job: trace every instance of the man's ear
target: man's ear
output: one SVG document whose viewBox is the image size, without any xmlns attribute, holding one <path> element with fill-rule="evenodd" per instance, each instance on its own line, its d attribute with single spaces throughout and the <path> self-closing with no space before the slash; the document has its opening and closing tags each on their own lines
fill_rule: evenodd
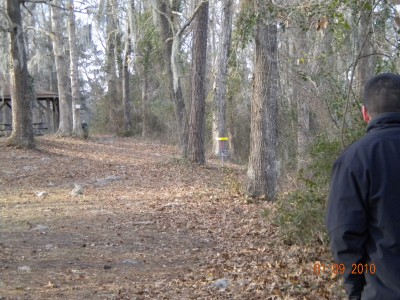
<svg viewBox="0 0 400 300">
<path fill-rule="evenodd" d="M 371 120 L 371 117 L 368 112 L 366 107 L 363 104 L 362 109 L 362 113 L 364 121 L 367 123 Z"/>
</svg>

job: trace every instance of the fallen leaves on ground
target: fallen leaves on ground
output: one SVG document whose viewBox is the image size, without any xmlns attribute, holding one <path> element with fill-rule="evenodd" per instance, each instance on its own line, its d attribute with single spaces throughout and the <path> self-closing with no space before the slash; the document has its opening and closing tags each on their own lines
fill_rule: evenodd
<svg viewBox="0 0 400 300">
<path fill-rule="evenodd" d="M 265 208 L 273 209 L 273 204 L 264 201 L 248 202 L 240 190 L 245 174 L 245 168 L 233 164 L 210 159 L 206 166 L 193 166 L 178 160 L 178 148 L 165 144 L 129 138 L 95 137 L 88 141 L 43 136 L 37 139 L 38 150 L 24 150 L 5 147 L 4 139 L 0 141 L 0 207 L 1 211 L 0 244 L 0 299 L 249 299 L 343 299 L 344 295 L 339 276 L 332 276 L 330 257 L 325 246 L 304 247 L 284 245 L 275 225 L 261 215 Z M 316 261 L 327 266 L 316 275 Z"/>
</svg>

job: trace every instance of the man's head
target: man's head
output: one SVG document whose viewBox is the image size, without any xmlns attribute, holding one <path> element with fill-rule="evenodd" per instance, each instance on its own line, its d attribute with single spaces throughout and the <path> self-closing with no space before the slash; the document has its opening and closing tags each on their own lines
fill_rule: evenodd
<svg viewBox="0 0 400 300">
<path fill-rule="evenodd" d="M 364 99 L 363 114 L 364 120 L 368 122 L 372 117 L 382 113 L 389 112 L 400 112 L 400 75 L 389 73 L 382 73 L 370 79 L 367 83 L 365 87 L 364 94 Z"/>
</svg>

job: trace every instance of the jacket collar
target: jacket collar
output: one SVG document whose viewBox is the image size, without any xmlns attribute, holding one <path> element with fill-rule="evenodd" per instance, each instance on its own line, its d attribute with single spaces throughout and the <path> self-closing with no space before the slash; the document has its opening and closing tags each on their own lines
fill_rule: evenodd
<svg viewBox="0 0 400 300">
<path fill-rule="evenodd" d="M 389 127 L 400 127 L 400 112 L 390 112 L 386 113 L 383 113 L 378 115 L 370 121 L 367 127 L 367 132 L 368 132 L 373 129 L 381 129 Z"/>
</svg>

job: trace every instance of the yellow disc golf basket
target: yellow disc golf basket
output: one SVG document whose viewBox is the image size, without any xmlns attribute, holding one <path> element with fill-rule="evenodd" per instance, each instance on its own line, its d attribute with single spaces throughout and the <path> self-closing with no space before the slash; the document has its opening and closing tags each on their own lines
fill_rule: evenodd
<svg viewBox="0 0 400 300">
<path fill-rule="evenodd" d="M 228 144 L 229 138 L 227 137 L 219 137 L 217 138 L 219 145 L 219 154 L 221 158 L 222 161 L 227 160 L 229 157 L 229 149 Z"/>
</svg>

